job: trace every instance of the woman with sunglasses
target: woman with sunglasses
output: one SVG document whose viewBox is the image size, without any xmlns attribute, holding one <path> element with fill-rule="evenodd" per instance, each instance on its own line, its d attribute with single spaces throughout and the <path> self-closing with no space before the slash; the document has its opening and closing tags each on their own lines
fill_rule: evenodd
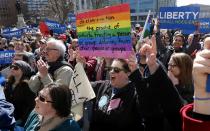
<svg viewBox="0 0 210 131">
<path fill-rule="evenodd" d="M 106 80 L 93 82 L 91 83 L 96 95 L 96 98 L 92 100 L 93 104 L 91 112 L 92 116 L 91 117 L 89 130 L 92 131 L 105 131 L 114 130 L 118 131 L 122 130 L 141 130 L 142 127 L 141 122 L 140 116 L 138 113 L 138 107 L 137 96 L 135 91 L 135 87 L 132 82 L 130 82 L 128 77 L 130 73 L 130 69 L 129 69 L 127 61 L 123 59 L 114 59 L 110 67 L 107 67 L 110 76 L 110 80 Z"/>
<path fill-rule="evenodd" d="M 32 71 L 32 70 L 29 64 L 21 60 L 16 60 L 18 61 L 14 61 L 12 65 L 10 67 L 10 74 L 4 86 L 4 90 L 5 96 L 7 101 L 11 102 L 14 106 L 15 108 L 14 115 L 17 122 L 16 121 L 16 125 L 20 126 L 24 126 L 26 120 L 28 116 L 34 107 L 35 103 L 34 101 L 35 95 L 30 89 L 28 83 L 28 79 L 29 81 Z"/>
<path fill-rule="evenodd" d="M 51 83 L 41 90 L 35 100 L 36 104 L 35 109 L 35 113 L 33 110 L 32 112 L 27 120 L 26 124 L 24 128 L 25 130 L 42 131 L 80 131 L 79 125 L 73 120 L 70 114 L 71 112 L 71 106 L 72 102 L 71 101 L 72 97 L 70 89 L 66 86 L 62 85 L 59 85 L 55 83 Z"/>
</svg>

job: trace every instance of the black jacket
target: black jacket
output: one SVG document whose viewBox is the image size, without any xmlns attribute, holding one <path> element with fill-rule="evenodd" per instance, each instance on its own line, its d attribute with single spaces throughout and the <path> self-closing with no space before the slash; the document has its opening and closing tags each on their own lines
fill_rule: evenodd
<svg viewBox="0 0 210 131">
<path fill-rule="evenodd" d="M 24 126 L 26 119 L 27 121 L 28 116 L 33 109 L 35 105 L 35 95 L 30 89 L 27 82 L 26 81 L 22 81 L 18 83 L 14 89 L 13 89 L 11 84 L 7 83 L 6 83 L 4 91 L 5 95 L 7 101 L 12 103 L 13 104 L 15 109 L 14 112 L 14 116 L 17 121 L 22 121 L 16 125 L 23 126 Z"/>
<path fill-rule="evenodd" d="M 117 91 L 117 93 L 112 97 L 113 88 L 110 83 L 110 81 L 99 81 L 97 82 L 92 83 L 93 88 L 96 94 L 96 98 L 95 99 L 94 98 L 92 119 L 90 123 L 90 131 L 110 131 L 114 130 L 113 131 L 136 130 L 141 131 L 141 121 L 140 116 L 138 112 L 139 111 L 138 106 L 138 101 L 136 92 L 135 87 L 132 83 L 130 83 L 123 88 Z M 111 106 L 110 105 L 109 107 L 110 103 L 116 103 Z M 112 107 L 112 109 L 109 108 Z"/>
<path fill-rule="evenodd" d="M 183 106 L 180 95 L 178 93 L 176 89 L 168 77 L 166 72 L 161 65 L 154 74 L 150 75 L 148 68 L 146 70 L 144 78 L 140 73 L 138 69 L 130 75 L 130 80 L 134 82 L 136 84 L 139 101 L 140 109 L 141 116 L 143 116 L 145 125 L 145 131 L 162 131 L 166 130 L 169 131 L 169 129 L 165 129 L 165 121 L 167 121 L 170 125 L 171 126 L 173 131 L 181 131 L 181 117 L 179 113 L 180 108 Z"/>
</svg>

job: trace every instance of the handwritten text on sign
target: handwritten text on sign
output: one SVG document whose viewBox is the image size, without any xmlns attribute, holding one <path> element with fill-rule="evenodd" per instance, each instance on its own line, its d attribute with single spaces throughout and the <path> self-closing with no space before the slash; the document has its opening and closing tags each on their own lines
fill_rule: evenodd
<svg viewBox="0 0 210 131">
<path fill-rule="evenodd" d="M 130 31 L 131 33 L 130 16 L 130 11 L 129 4 L 121 4 L 123 5 L 114 6 L 96 10 L 79 14 L 78 13 L 76 21 L 78 34 L 79 39 L 80 53 L 85 56 L 97 56 L 108 57 L 127 58 L 131 52 L 132 48 L 131 41 L 131 36 Z"/>
<path fill-rule="evenodd" d="M 74 106 L 79 103 L 82 103 L 89 100 L 94 98 L 95 96 L 95 94 L 88 79 L 83 67 L 81 63 L 77 63 L 74 70 L 74 74 L 73 75 L 70 83 L 70 87 L 69 88 L 71 89 L 72 93 L 72 106 Z"/>
</svg>

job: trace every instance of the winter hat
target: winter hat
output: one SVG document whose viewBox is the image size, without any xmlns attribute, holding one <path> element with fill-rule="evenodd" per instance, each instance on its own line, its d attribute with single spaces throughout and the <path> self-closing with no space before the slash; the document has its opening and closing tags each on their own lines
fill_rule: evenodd
<svg viewBox="0 0 210 131">
<path fill-rule="evenodd" d="M 32 74 L 32 69 L 30 65 L 24 61 L 20 60 L 18 60 L 13 63 L 13 64 L 19 67 L 23 73 L 23 77 L 28 77 L 29 78 Z"/>
</svg>

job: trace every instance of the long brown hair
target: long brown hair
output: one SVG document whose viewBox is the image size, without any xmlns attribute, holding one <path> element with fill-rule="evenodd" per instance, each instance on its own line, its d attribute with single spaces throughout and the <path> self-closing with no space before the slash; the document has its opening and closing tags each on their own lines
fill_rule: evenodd
<svg viewBox="0 0 210 131">
<path fill-rule="evenodd" d="M 192 84 L 192 72 L 193 62 L 191 58 L 188 54 L 184 53 L 176 53 L 172 55 L 171 58 L 174 62 L 175 65 L 176 63 L 177 68 L 178 66 L 180 70 L 180 74 L 178 75 L 179 83 L 184 86 L 184 85 L 188 85 Z"/>
</svg>

